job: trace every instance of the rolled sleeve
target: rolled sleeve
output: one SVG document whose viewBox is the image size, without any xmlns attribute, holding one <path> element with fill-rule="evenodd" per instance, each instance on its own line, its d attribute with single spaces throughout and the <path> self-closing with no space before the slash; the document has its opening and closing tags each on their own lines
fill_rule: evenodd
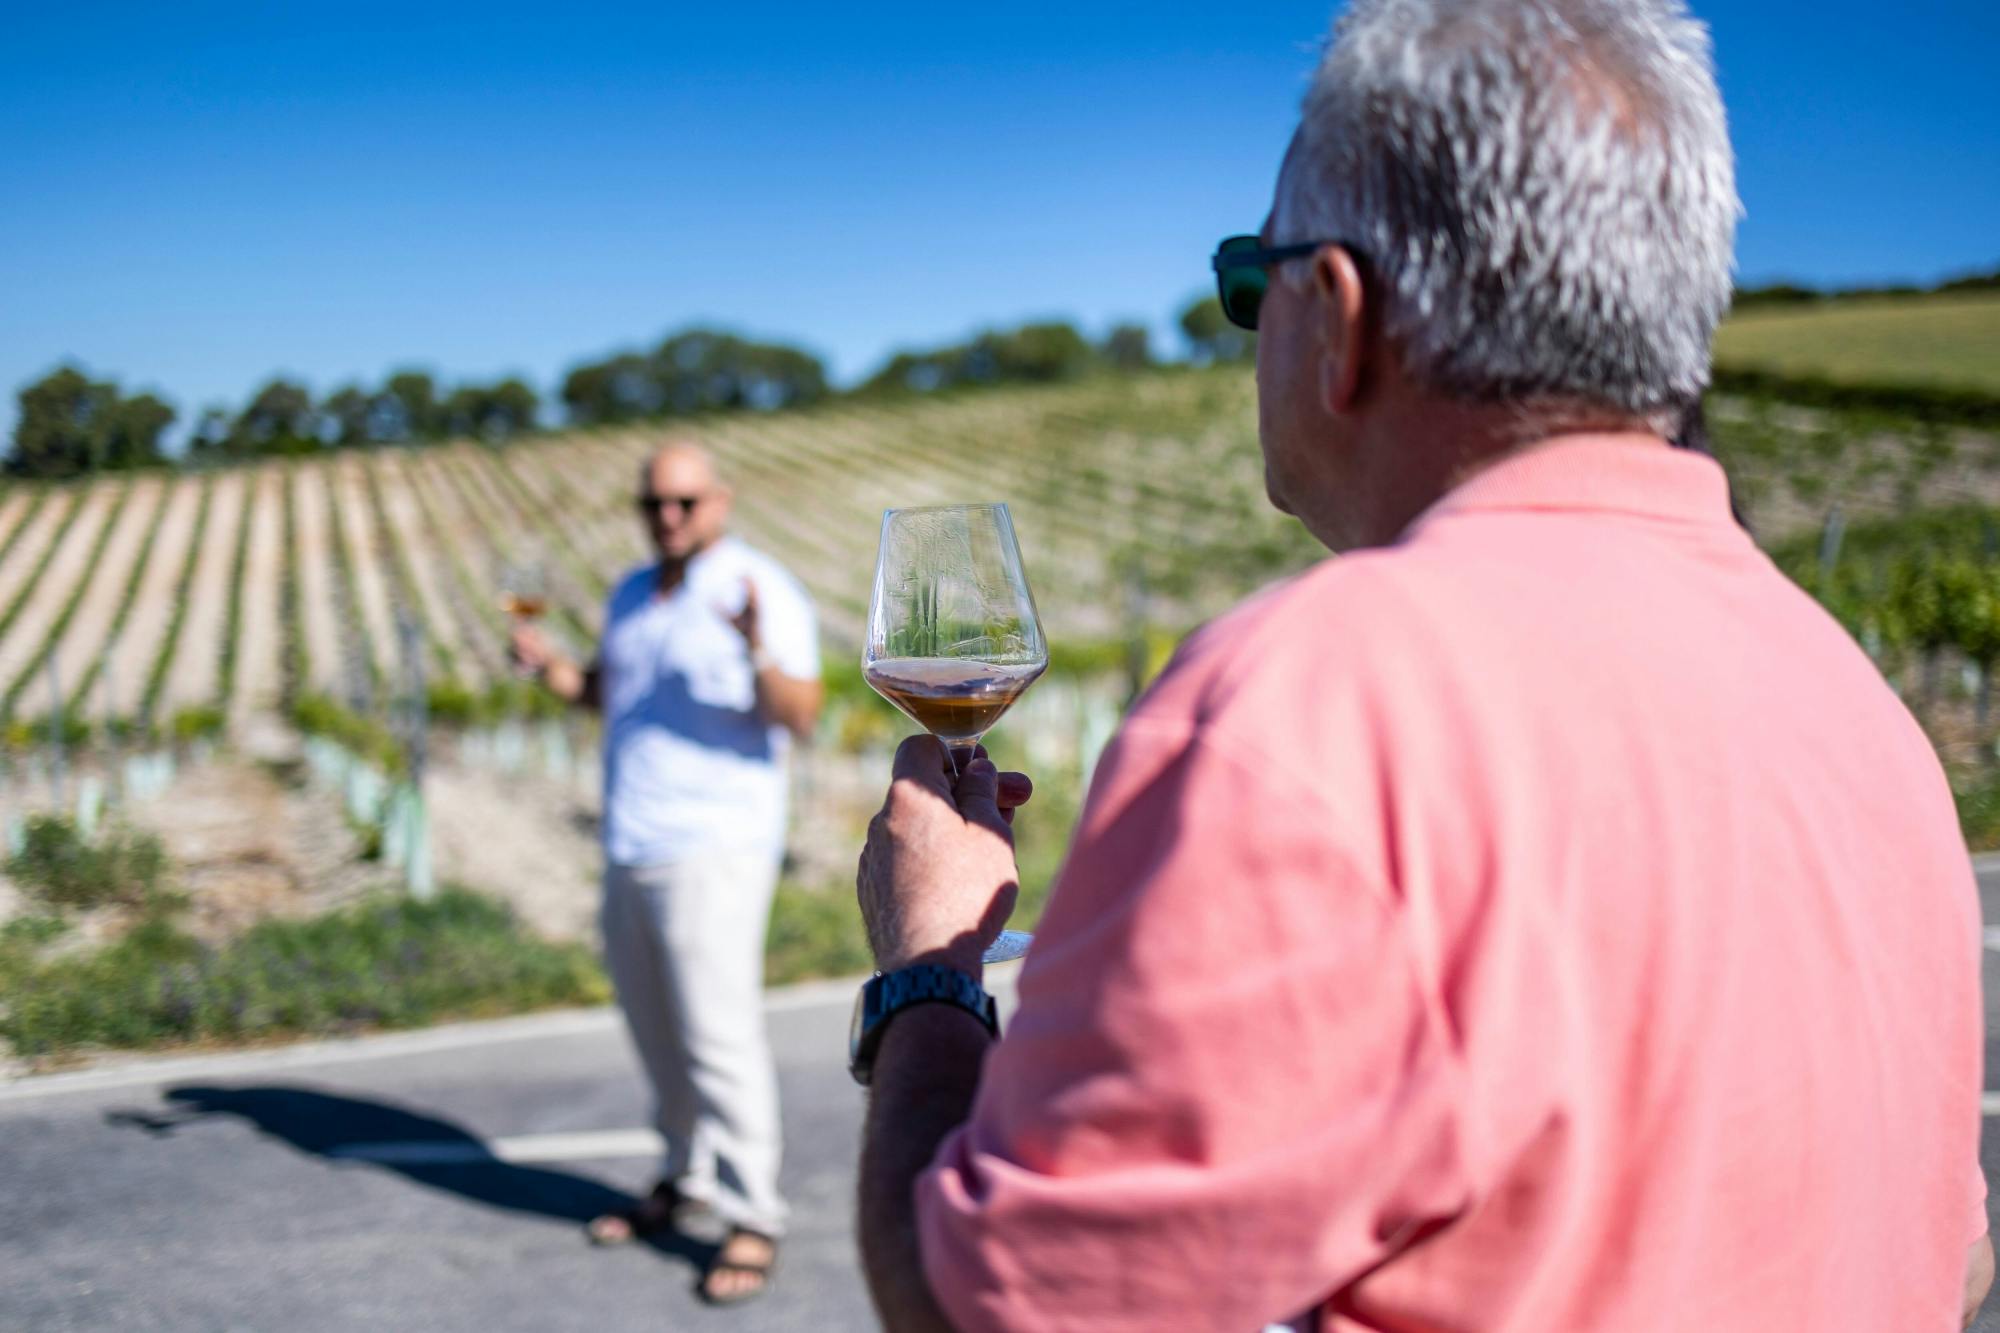
<svg viewBox="0 0 2000 1333">
<path fill-rule="evenodd" d="M 1020 981 L 1021 1003 L 1005 1039 L 989 1057 L 973 1112 L 918 1183 L 916 1201 L 925 1274 L 940 1304 L 961 1330 L 1252 1330 L 1315 1306 L 1461 1202 L 1451 1112 L 1453 1075 L 1405 943 L 1398 905 L 1359 874 L 1341 850 L 1337 816 L 1316 793 L 1301 793 L 1192 726 L 1132 723 L 1102 765 L 1074 850 Z"/>
</svg>

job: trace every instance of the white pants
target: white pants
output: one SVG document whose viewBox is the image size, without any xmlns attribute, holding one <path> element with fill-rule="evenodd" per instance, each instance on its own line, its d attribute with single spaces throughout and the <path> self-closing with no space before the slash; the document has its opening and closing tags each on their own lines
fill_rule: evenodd
<svg viewBox="0 0 2000 1333">
<path fill-rule="evenodd" d="M 775 1070 L 764 1028 L 762 1001 L 763 949 L 780 860 L 776 851 L 709 852 L 683 861 L 647 866 L 606 866 L 602 917 L 605 954 L 619 1001 L 656 1097 L 656 1124 L 665 1142 L 664 1179 L 675 1182 L 687 1197 L 707 1201 L 726 1222 L 775 1236 L 783 1232 L 787 1210 L 778 1190 L 781 1138 Z"/>
</svg>

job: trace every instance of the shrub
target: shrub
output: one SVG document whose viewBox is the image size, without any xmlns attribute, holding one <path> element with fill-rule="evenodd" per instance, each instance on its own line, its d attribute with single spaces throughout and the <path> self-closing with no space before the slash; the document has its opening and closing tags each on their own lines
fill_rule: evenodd
<svg viewBox="0 0 2000 1333">
<path fill-rule="evenodd" d="M 557 1005 L 603 1002 L 609 990 L 591 955 L 579 945 L 549 943 L 525 932 L 504 905 L 461 890 L 448 890 L 429 902 L 386 896 L 304 921 L 265 921 L 219 948 L 202 944 L 163 916 L 150 918 L 114 943 L 92 952 L 38 960 L 20 948 L 0 950 L 0 1035 L 30 1059 L 90 1046 L 137 1047 L 167 1043 L 309 1034 L 404 1026 Z"/>
<path fill-rule="evenodd" d="M 26 820 L 22 850 L 6 862 L 7 874 L 39 902 L 57 909 L 88 909 L 109 905 L 149 908 L 163 903 L 168 858 L 157 836 L 117 826 L 107 831 L 94 843 L 84 839 L 72 821 L 57 816 L 37 815 Z"/>
<path fill-rule="evenodd" d="M 89 720 L 74 713 L 66 712 L 60 715 L 48 714 L 35 718 L 16 716 L 0 721 L 0 747 L 18 750 L 47 745 L 80 746 L 89 742 L 95 733 Z"/>
<path fill-rule="evenodd" d="M 454 679 L 434 682 L 427 689 L 427 712 L 431 724 L 450 727 L 463 727 L 472 725 L 480 716 L 482 700 L 477 693 Z"/>
<path fill-rule="evenodd" d="M 1975 778 L 1962 779 L 1954 784 L 1954 794 L 1961 826 L 1968 849 L 1979 851 L 2000 848 L 2000 776 L 1988 773 Z"/>
<path fill-rule="evenodd" d="M 391 775 L 401 774 L 405 766 L 404 750 L 394 734 L 380 722 L 348 710 L 323 694 L 305 694 L 298 698 L 292 709 L 294 723 L 305 735 L 322 736 L 334 741 Z"/>
<path fill-rule="evenodd" d="M 780 884 L 773 906 L 766 946 L 766 976 L 771 983 L 778 984 L 809 978 L 848 975 L 868 971 L 872 960 L 852 886 L 813 891 L 791 884 Z"/>
<path fill-rule="evenodd" d="M 0 953 L 33 951 L 66 934 L 71 923 L 61 914 L 32 914 L 15 917 L 0 926 Z"/>
<path fill-rule="evenodd" d="M 227 716 L 222 707 L 213 704 L 187 707 L 177 711 L 169 721 L 168 733 L 174 740 L 184 742 L 217 737 L 226 730 Z"/>
</svg>

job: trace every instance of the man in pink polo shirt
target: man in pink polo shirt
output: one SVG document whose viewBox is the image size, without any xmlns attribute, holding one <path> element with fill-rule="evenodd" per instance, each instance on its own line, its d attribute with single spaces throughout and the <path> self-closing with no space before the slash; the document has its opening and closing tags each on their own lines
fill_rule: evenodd
<svg viewBox="0 0 2000 1333">
<path fill-rule="evenodd" d="M 1861 1333 L 1955 1328 L 1983 1296 L 1992 1263 L 1977 1165 L 1981 1048 L 1976 897 L 1946 783 L 1926 739 L 1862 653 L 1731 521 L 1725 476 L 1710 458 L 1666 444 L 1708 381 L 1710 337 L 1728 299 L 1737 195 L 1706 31 L 1674 0 L 1354 0 L 1315 76 L 1263 236 L 1226 241 L 1215 259 L 1227 310 L 1259 337 L 1260 426 L 1271 498 L 1342 556 L 1267 592 L 1193 636 L 1107 752 L 998 1045 L 978 960 L 1016 892 L 1009 825 L 1027 784 L 980 761 L 953 787 L 934 742 L 909 742 L 862 859 L 859 892 L 879 964 L 853 1054 L 871 1094 L 859 1192 L 863 1259 L 886 1328 L 909 1330 L 1567 1330 Z"/>
</svg>

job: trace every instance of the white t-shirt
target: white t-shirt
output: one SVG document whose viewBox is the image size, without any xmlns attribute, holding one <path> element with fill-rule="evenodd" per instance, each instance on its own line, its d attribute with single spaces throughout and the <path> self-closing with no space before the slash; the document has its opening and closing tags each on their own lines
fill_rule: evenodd
<svg viewBox="0 0 2000 1333">
<path fill-rule="evenodd" d="M 681 585 L 664 596 L 657 591 L 657 567 L 647 565 L 624 575 L 610 596 L 599 658 L 605 727 L 603 840 L 607 860 L 620 866 L 656 865 L 712 849 L 780 848 L 785 822 L 788 732 L 761 719 L 756 711 L 754 675 L 745 642 L 730 620 L 743 609 L 745 579 L 757 587 L 762 646 L 786 676 L 816 680 L 820 673 L 815 615 L 805 590 L 775 561 L 732 538 L 723 538 L 690 562 Z"/>
</svg>

